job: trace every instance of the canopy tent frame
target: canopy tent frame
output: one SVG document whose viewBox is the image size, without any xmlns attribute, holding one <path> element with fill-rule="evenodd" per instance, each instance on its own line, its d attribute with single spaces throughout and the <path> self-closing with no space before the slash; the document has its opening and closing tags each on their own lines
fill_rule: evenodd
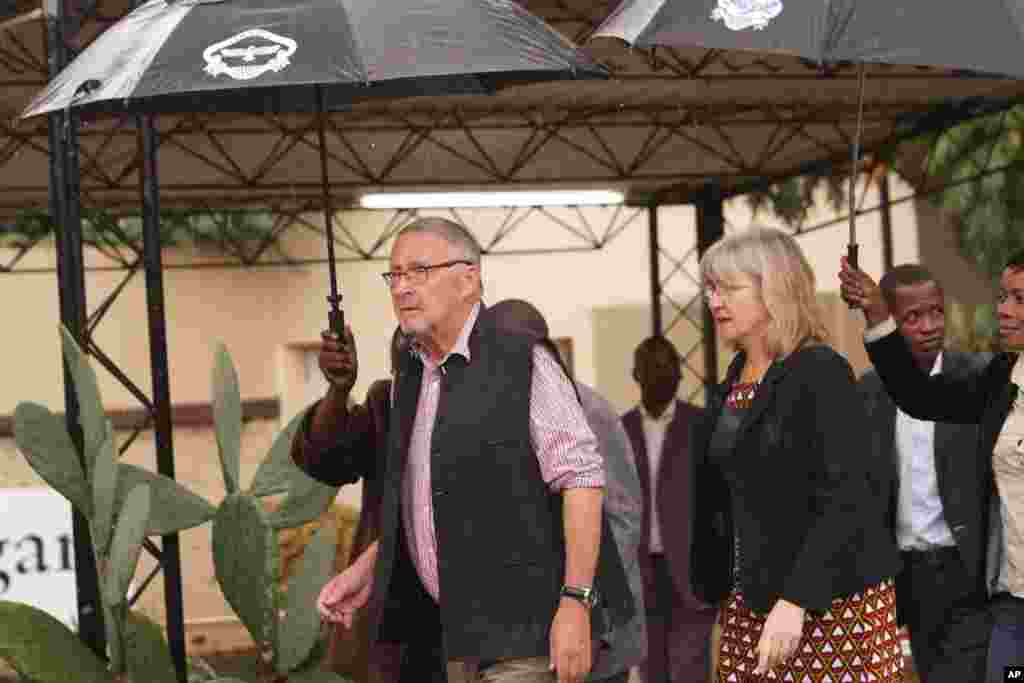
<svg viewBox="0 0 1024 683">
<path fill-rule="evenodd" d="M 411 162 L 425 147 L 463 170 L 426 183 L 422 174 L 414 183 L 418 189 L 539 185 L 551 177 L 523 172 L 554 155 L 568 154 L 566 168 L 583 159 L 586 171 L 562 180 L 567 186 L 606 183 L 626 185 L 631 205 L 650 209 L 652 331 L 661 334 L 662 281 L 658 269 L 658 205 L 691 204 L 697 208 L 697 255 L 724 233 L 724 200 L 803 173 L 825 171 L 847 163 L 855 112 L 847 95 L 830 101 L 696 104 L 672 93 L 660 99 L 611 103 L 587 91 L 577 102 L 546 110 L 533 101 L 462 102 L 438 101 L 421 105 L 369 106 L 327 117 L 328 144 L 313 144 L 316 120 L 275 117 L 243 120 L 203 115 L 182 116 L 132 130 L 128 120 L 87 125 L 79 132 L 76 115 L 53 114 L 45 128 L 0 123 L 0 169 L 33 156 L 46 158 L 51 169 L 45 185 L 11 185 L 0 196 L 0 214 L 48 201 L 61 226 L 56 243 L 61 319 L 89 351 L 117 376 L 116 363 L 103 355 L 91 333 L 96 324 L 87 315 L 80 200 L 117 209 L 138 205 L 141 188 L 144 216 L 142 269 L 146 284 L 153 396 L 141 396 L 153 419 L 159 472 L 174 477 L 171 408 L 156 189 L 168 207 L 187 205 L 199 198 L 228 206 L 276 206 L 292 212 L 319 207 L 319 179 L 284 182 L 273 178 L 286 172 L 289 153 L 299 148 L 347 173 L 332 173 L 330 196 L 336 207 L 351 206 L 359 189 L 409 187 Z M 773 75 L 777 65 L 765 60 L 743 61 L 714 49 L 696 54 L 661 48 L 649 51 L 611 52 L 613 78 L 620 86 L 710 88 L 730 83 L 751 85 L 768 76 L 788 86 L 854 84 L 857 78 L 854 67 L 840 64 L 824 71 L 805 63 Z M 957 73 L 871 67 L 870 84 L 881 91 L 918 81 L 999 85 L 998 93 L 981 92 L 938 105 L 892 99 L 869 103 L 864 120 L 869 132 L 866 149 L 947 127 L 977 115 L 1005 109 L 1021 101 L 1024 87 Z M 46 22 L 49 50 L 43 63 L 20 38 L 0 43 L 0 62 L 9 76 L 0 78 L 0 87 L 36 88 L 48 70 L 66 63 L 68 38 L 63 27 L 69 19 L 64 1 L 48 0 Z M 164 575 L 169 638 L 181 681 L 185 679 L 180 561 L 176 536 L 164 538 L 159 553 Z M 610 10 L 609 2 L 553 0 L 525 3 L 579 40 Z M 102 652 L 103 634 L 95 584 L 80 562 L 75 568 L 79 583 L 79 618 L 83 639 Z M 217 179 L 185 183 L 175 177 L 158 187 L 154 162 L 159 152 L 190 159 Z M 704 316 L 702 344 L 683 351 L 683 361 L 709 384 L 717 377 L 714 332 Z M 682 148 L 704 152 L 711 172 L 668 170 L 651 162 Z M 237 142 L 270 136 L 269 152 L 254 161 L 240 158 Z M 758 142 L 756 159 L 747 159 L 741 131 L 759 127 L 771 131 Z M 371 136 L 388 136 L 396 143 L 384 157 L 357 142 Z M 69 376 L 64 376 L 68 428 L 77 429 L 77 408 Z M 76 546 L 92 547 L 76 518 Z M 494 141 L 510 131 L 520 136 L 512 147 Z M 612 134 L 628 130 L 633 143 L 620 146 Z M 211 144 L 196 150 L 188 142 L 203 136 Z M 702 346 L 703 369 L 689 362 Z"/>
</svg>

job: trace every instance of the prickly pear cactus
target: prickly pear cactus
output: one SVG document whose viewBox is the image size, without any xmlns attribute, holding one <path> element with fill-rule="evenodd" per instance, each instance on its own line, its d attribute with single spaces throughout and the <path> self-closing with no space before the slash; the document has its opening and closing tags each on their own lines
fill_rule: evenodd
<svg viewBox="0 0 1024 683">
<path fill-rule="evenodd" d="M 221 504 L 214 518 L 212 538 L 212 548 L 216 577 L 226 600 L 239 617 L 258 645 L 272 641 L 272 636 L 268 639 L 268 626 L 273 620 L 273 606 L 266 585 L 267 556 L 273 539 L 273 532 L 267 524 L 263 510 L 256 498 L 242 494 L 230 494 Z"/>
<path fill-rule="evenodd" d="M 227 349 L 220 344 L 216 352 L 213 374 L 213 389 L 218 448 L 228 494 L 214 518 L 213 551 L 217 578 L 227 599 L 259 647 L 264 660 L 289 681 L 316 683 L 346 683 L 344 678 L 319 669 L 314 654 L 320 635 L 320 621 L 315 604 L 318 593 L 334 572 L 337 533 L 334 526 L 323 527 L 305 551 L 299 572 L 292 578 L 285 593 L 280 590 L 281 557 L 278 530 L 300 526 L 324 514 L 338 490 L 311 479 L 290 460 L 291 443 L 303 416 L 294 417 L 278 436 L 247 491 L 240 495 L 235 456 L 240 450 L 241 426 L 241 401 L 237 373 Z M 258 499 L 274 494 L 285 494 L 284 501 L 268 514 Z"/>
<path fill-rule="evenodd" d="M 214 507 L 167 477 L 118 462 L 118 451 L 113 429 L 104 414 L 98 383 L 89 361 L 67 329 L 62 329 L 64 355 L 72 376 L 79 405 L 84 448 L 80 459 L 63 420 L 41 406 L 22 402 L 15 411 L 15 437 L 18 447 L 34 470 L 88 519 L 93 546 L 108 645 L 109 663 L 102 662 L 67 627 L 44 613 L 24 605 L 0 602 L 0 655 L 27 679 L 38 683 L 152 681 L 160 683 L 176 680 L 167 671 L 168 656 L 159 655 L 164 642 L 129 613 L 126 594 L 137 565 L 142 544 L 146 534 L 173 532 L 201 524 L 213 517 Z"/>
</svg>

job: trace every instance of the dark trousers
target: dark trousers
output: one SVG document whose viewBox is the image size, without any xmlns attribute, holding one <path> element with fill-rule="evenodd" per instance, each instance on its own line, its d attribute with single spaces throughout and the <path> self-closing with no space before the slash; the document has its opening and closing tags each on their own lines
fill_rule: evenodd
<svg viewBox="0 0 1024 683">
<path fill-rule="evenodd" d="M 984 585 L 969 578 L 959 552 L 954 546 L 924 552 L 912 551 L 902 553 L 903 570 L 897 580 L 897 604 L 901 620 L 909 627 L 915 668 L 922 683 L 982 683 L 985 679 L 986 662 L 991 624 Z"/>
<path fill-rule="evenodd" d="M 1004 671 L 1007 666 L 1016 665 L 1024 665 L 1024 599 L 1017 598 L 1007 593 L 1002 593 L 993 597 L 991 608 L 993 622 L 990 646 L 987 682 L 1001 683 L 1005 680 Z"/>
<path fill-rule="evenodd" d="M 650 554 L 642 564 L 648 640 L 648 656 L 641 666 L 641 673 L 644 683 L 704 683 L 708 680 L 709 665 L 710 635 L 716 612 L 712 609 L 699 608 L 691 601 L 685 601 L 674 585 L 667 562 L 662 554 Z"/>
<path fill-rule="evenodd" d="M 402 656 L 399 683 L 447 683 L 446 661 L 440 643 L 440 639 L 435 643 L 413 641 L 405 645 Z"/>
<path fill-rule="evenodd" d="M 417 616 L 417 624 L 410 638 L 403 646 L 400 666 L 399 683 L 447 683 L 447 660 L 443 647 L 440 611 L 437 605 L 431 601 L 421 602 Z M 428 595 L 421 585 L 423 596 Z"/>
</svg>

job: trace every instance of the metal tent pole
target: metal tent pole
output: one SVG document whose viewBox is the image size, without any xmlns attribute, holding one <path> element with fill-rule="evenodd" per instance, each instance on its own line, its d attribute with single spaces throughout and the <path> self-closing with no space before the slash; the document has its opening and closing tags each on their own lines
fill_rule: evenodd
<svg viewBox="0 0 1024 683">
<path fill-rule="evenodd" d="M 159 188 L 157 172 L 157 135 L 152 115 L 139 115 L 137 119 L 142 157 L 140 172 L 143 215 L 143 251 L 154 412 L 154 432 L 158 472 L 170 478 L 175 479 L 169 380 L 168 350 L 161 251 L 159 205 Z M 183 683 L 187 681 L 179 536 L 175 533 L 161 536 L 161 564 L 164 576 L 166 621 L 168 642 L 179 682 Z"/>
<path fill-rule="evenodd" d="M 82 336 L 85 329 L 86 307 L 79 185 L 79 165 L 77 133 L 77 115 L 68 110 L 49 115 L 50 206 L 55 232 L 60 319 L 84 348 Z M 74 544 L 78 631 L 82 641 L 102 658 L 106 658 L 106 641 L 93 548 L 87 519 L 78 511 L 72 510 L 72 523 Z M 46 0 L 46 31 L 49 73 L 52 78 L 71 61 L 65 38 L 65 4 L 59 0 Z M 71 374 L 65 362 L 63 371 L 66 425 L 84 467 L 83 436 L 79 421 L 79 407 Z"/>
<path fill-rule="evenodd" d="M 712 181 L 701 188 L 696 199 L 697 243 L 698 257 L 702 258 L 704 254 L 713 244 L 724 236 L 724 201 L 721 188 L 717 181 Z M 717 339 L 713 319 L 709 308 L 705 304 L 702 308 L 703 319 L 704 371 L 705 394 L 706 400 L 710 400 L 710 394 L 718 379 L 718 366 Z"/>
<path fill-rule="evenodd" d="M 649 219 L 649 240 L 651 308 L 652 322 L 652 336 L 659 336 L 663 335 L 663 326 L 661 300 L 660 263 L 659 218 L 659 205 L 655 203 L 648 207 Z"/>
</svg>

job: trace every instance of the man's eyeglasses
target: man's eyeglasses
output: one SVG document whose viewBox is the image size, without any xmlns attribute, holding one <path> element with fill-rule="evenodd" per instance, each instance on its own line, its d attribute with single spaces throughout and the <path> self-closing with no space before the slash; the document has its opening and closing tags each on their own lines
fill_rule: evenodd
<svg viewBox="0 0 1024 683">
<path fill-rule="evenodd" d="M 423 265 L 415 266 L 405 271 L 393 271 L 385 272 L 381 274 L 387 286 L 392 287 L 400 283 L 401 279 L 405 278 L 408 283 L 413 286 L 417 286 L 423 284 L 432 270 L 446 268 L 457 265 L 474 265 L 473 261 L 464 260 L 452 260 L 430 265 Z"/>
</svg>

